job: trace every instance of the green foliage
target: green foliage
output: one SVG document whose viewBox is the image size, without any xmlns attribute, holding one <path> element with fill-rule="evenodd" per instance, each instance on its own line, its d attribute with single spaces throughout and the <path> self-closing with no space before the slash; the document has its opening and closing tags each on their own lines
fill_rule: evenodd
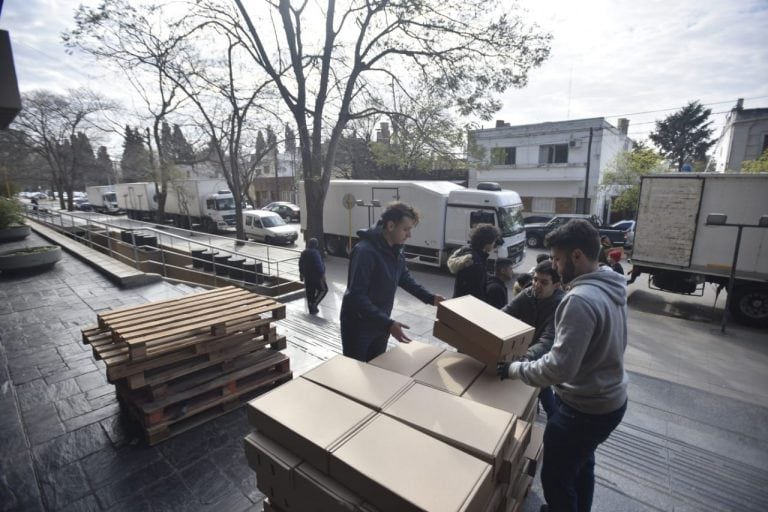
<svg viewBox="0 0 768 512">
<path fill-rule="evenodd" d="M 601 187 L 619 193 L 612 204 L 613 211 L 635 212 L 639 201 L 639 188 L 641 175 L 666 172 L 666 168 L 662 157 L 653 150 L 642 145 L 638 145 L 631 151 L 626 151 L 619 153 L 603 176 Z"/>
<path fill-rule="evenodd" d="M 757 160 L 746 160 L 742 162 L 741 172 L 746 173 L 755 173 L 768 172 L 768 149 L 766 149 Z"/>
<path fill-rule="evenodd" d="M 655 131 L 648 136 L 659 149 L 662 156 L 676 163 L 679 172 L 687 161 L 693 162 L 706 160 L 706 153 L 715 141 L 711 139 L 714 130 L 710 127 L 712 123 L 708 120 L 712 109 L 706 109 L 697 101 L 693 101 L 678 111 L 670 115 L 662 121 L 657 121 Z"/>
<path fill-rule="evenodd" d="M 153 176 L 150 159 L 149 152 L 145 144 L 143 135 L 138 127 L 134 129 L 126 125 L 124 137 L 123 152 L 120 165 L 122 174 L 122 181 L 127 182 L 132 182 L 153 181 Z"/>
<path fill-rule="evenodd" d="M 18 200 L 14 198 L 0 197 L 0 229 L 4 229 L 14 225 L 20 225 L 25 223 L 24 208 Z"/>
</svg>

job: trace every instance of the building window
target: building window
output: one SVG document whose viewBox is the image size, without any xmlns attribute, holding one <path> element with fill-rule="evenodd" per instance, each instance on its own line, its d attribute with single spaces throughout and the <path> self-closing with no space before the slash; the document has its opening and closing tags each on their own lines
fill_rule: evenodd
<svg viewBox="0 0 768 512">
<path fill-rule="evenodd" d="M 532 212 L 543 213 L 555 213 L 555 198 L 539 197 L 534 197 L 532 201 L 531 210 Z"/>
<path fill-rule="evenodd" d="M 516 165 L 516 147 L 496 147 L 491 149 L 491 161 L 492 165 Z"/>
<path fill-rule="evenodd" d="M 562 163 L 568 163 L 568 144 L 553 144 L 551 145 L 544 145 L 540 146 L 539 159 L 539 163 L 543 164 Z"/>
</svg>

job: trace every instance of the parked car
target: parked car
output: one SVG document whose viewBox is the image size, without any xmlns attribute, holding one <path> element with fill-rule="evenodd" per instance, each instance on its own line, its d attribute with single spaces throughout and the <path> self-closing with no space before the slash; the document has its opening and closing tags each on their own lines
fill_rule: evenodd
<svg viewBox="0 0 768 512">
<path fill-rule="evenodd" d="M 634 241 L 635 227 L 635 220 L 623 220 L 615 223 L 611 225 L 612 228 L 617 229 L 623 230 L 625 232 L 624 237 L 624 245 L 625 249 L 630 250 L 632 249 Z"/>
<path fill-rule="evenodd" d="M 266 205 L 261 209 L 276 213 L 288 222 L 294 221 L 299 223 L 300 219 L 300 207 L 292 203 L 279 201 L 281 202 L 273 202 Z"/>
<path fill-rule="evenodd" d="M 624 246 L 625 242 L 625 231 L 611 228 L 610 226 L 603 225 L 599 218 L 595 215 L 575 214 L 562 214 L 554 216 L 549 222 L 543 224 L 539 223 L 526 225 L 526 243 L 529 247 L 534 248 L 543 246 L 545 236 L 551 231 L 572 219 L 576 218 L 585 219 L 592 223 L 599 232 L 601 236 L 608 236 L 614 246 Z"/>
<path fill-rule="evenodd" d="M 298 237 L 297 231 L 292 227 L 287 225 L 281 216 L 274 212 L 261 210 L 242 211 L 244 228 L 245 234 L 250 238 L 270 244 L 280 244 L 289 245 L 294 243 Z"/>
<path fill-rule="evenodd" d="M 525 217 L 523 221 L 524 225 L 536 223 L 545 223 L 552 219 L 552 215 L 531 215 L 526 217 Z"/>
<path fill-rule="evenodd" d="M 73 201 L 74 209 L 81 211 L 87 211 L 89 212 L 94 210 L 87 198 L 75 198 Z"/>
</svg>

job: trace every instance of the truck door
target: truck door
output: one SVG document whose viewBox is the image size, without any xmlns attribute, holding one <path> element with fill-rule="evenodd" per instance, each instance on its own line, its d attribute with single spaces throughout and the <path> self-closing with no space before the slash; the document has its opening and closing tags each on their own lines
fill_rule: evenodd
<svg viewBox="0 0 768 512">
<path fill-rule="evenodd" d="M 497 225 L 495 211 L 492 209 L 479 208 L 471 206 L 464 206 L 452 205 L 447 208 L 445 227 L 445 241 L 446 245 L 455 246 L 460 246 L 466 244 L 469 239 L 471 229 L 478 224 L 483 223 Z"/>
</svg>

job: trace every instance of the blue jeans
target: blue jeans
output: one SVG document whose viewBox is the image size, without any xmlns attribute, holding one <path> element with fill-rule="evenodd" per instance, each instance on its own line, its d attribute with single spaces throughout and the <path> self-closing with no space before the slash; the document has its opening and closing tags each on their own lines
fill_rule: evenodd
<svg viewBox="0 0 768 512">
<path fill-rule="evenodd" d="M 556 407 L 552 415 L 548 416 L 544 436 L 544 450 L 541 477 L 544 496 L 551 512 L 589 512 L 591 508 L 595 483 L 594 475 L 595 451 L 600 444 L 605 441 L 622 420 L 627 406 L 626 402 L 618 410 L 602 415 L 593 415 L 580 412 L 562 402 L 559 397 L 555 396 Z"/>
</svg>

